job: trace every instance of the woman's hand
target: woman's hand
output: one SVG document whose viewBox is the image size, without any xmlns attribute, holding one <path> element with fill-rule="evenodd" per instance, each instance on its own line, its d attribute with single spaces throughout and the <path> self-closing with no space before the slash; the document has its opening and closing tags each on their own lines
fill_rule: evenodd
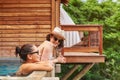
<svg viewBox="0 0 120 80">
<path fill-rule="evenodd" d="M 66 61 L 66 58 L 61 55 L 57 57 L 58 62 L 63 63 L 67 62 Z"/>
</svg>

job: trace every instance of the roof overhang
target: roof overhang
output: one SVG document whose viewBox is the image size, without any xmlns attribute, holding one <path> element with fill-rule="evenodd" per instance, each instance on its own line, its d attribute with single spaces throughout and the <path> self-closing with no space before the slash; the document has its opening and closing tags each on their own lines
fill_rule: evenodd
<svg viewBox="0 0 120 80">
<path fill-rule="evenodd" d="M 66 5 L 68 4 L 69 0 L 61 0 L 61 4 L 62 3 Z"/>
</svg>

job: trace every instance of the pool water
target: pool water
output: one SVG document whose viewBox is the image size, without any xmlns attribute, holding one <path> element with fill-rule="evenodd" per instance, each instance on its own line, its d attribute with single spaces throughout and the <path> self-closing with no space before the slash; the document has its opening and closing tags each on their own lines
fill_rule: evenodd
<svg viewBox="0 0 120 80">
<path fill-rule="evenodd" d="M 7 61 L 0 61 L 0 76 L 5 76 L 15 73 L 18 69 L 20 65 L 20 61 L 17 61 L 9 60 Z"/>
</svg>

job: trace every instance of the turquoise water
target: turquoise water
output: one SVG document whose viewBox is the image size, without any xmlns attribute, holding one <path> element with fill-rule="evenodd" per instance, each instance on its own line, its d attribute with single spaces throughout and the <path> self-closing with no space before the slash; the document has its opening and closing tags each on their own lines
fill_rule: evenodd
<svg viewBox="0 0 120 80">
<path fill-rule="evenodd" d="M 6 61 L 0 61 L 0 76 L 4 76 L 9 75 L 15 73 L 18 69 L 20 65 L 20 61 L 8 60 Z"/>
</svg>

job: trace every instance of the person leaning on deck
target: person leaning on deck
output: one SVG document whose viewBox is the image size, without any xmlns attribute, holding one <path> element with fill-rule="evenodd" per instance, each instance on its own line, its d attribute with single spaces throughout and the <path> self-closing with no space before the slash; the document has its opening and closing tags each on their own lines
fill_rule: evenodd
<svg viewBox="0 0 120 80">
<path fill-rule="evenodd" d="M 41 55 L 41 59 L 39 60 L 44 61 L 46 61 L 54 59 L 54 55 L 55 57 L 56 55 L 54 52 L 55 48 L 59 48 L 59 51 L 61 47 L 62 49 L 63 45 L 63 40 L 65 40 L 64 35 L 63 37 L 63 32 L 59 27 L 55 27 L 53 31 L 46 36 L 46 40 L 41 44 L 40 45 L 39 47 L 38 45 L 39 52 Z M 65 62 L 65 58 L 61 55 L 59 55 L 57 56 L 63 58 L 63 60 L 61 61 L 58 62 L 64 63 Z"/>
<path fill-rule="evenodd" d="M 24 45 L 20 48 L 21 47 L 16 47 L 16 57 L 18 54 L 23 61 L 22 65 L 21 65 L 16 73 L 16 76 L 26 76 L 33 72 L 34 71 L 48 71 L 48 72 L 53 70 L 53 64 L 61 60 L 61 58 L 59 58 L 49 61 L 40 61 L 40 55 L 38 51 L 38 48 L 34 45 L 30 44 L 26 44 Z"/>
</svg>

